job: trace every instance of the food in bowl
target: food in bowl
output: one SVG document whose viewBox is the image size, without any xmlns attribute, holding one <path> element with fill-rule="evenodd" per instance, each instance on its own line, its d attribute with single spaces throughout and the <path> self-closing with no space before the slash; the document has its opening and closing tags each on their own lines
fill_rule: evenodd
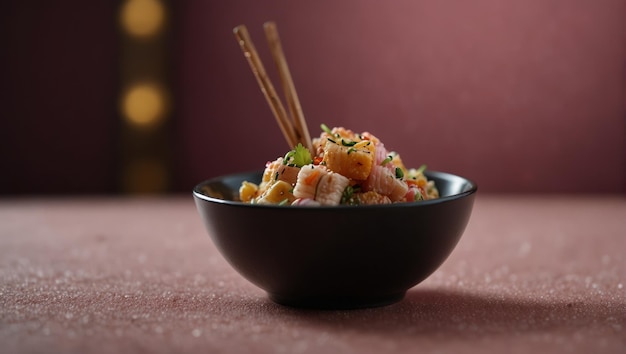
<svg viewBox="0 0 626 354">
<path fill-rule="evenodd" d="M 439 197 L 439 192 L 434 182 L 424 176 L 425 164 L 418 169 L 405 167 L 399 154 L 386 148 L 382 141 L 369 132 L 357 133 L 342 127 L 329 128 L 322 123 L 322 132 L 318 138 L 313 139 L 313 152 L 299 144 L 285 155 L 267 163 L 260 184 L 244 181 L 239 190 L 240 201 L 255 204 L 271 204 L 301 206 L 321 206 L 386 204 L 434 199 Z"/>
</svg>

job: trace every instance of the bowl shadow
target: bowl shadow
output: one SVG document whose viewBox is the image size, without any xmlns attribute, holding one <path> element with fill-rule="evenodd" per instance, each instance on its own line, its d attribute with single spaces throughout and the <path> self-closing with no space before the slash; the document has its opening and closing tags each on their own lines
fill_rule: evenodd
<svg viewBox="0 0 626 354">
<path fill-rule="evenodd" d="M 526 298 L 517 298 L 475 294 L 456 291 L 432 289 L 413 289 L 407 292 L 405 299 L 397 303 L 383 307 L 355 310 L 329 311 L 310 310 L 286 307 L 277 304 L 263 306 L 276 316 L 291 316 L 295 322 L 304 322 L 309 325 L 323 327 L 328 331 L 348 329 L 359 332 L 374 332 L 389 335 L 414 335 L 419 334 L 430 335 L 461 336 L 490 335 L 534 332 L 555 329 L 569 333 L 585 328 L 615 326 L 622 329 L 626 324 L 626 314 L 622 303 L 616 302 L 549 301 Z"/>
</svg>

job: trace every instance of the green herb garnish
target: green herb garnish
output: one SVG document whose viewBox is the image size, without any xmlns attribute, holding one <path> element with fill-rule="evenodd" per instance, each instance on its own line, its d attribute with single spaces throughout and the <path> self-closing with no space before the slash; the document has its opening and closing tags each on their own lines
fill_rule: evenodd
<svg viewBox="0 0 626 354">
<path fill-rule="evenodd" d="M 285 156 L 285 161 L 287 161 L 290 166 L 293 165 L 297 167 L 301 167 L 305 165 L 310 164 L 313 162 L 311 155 L 308 149 L 304 147 L 301 143 L 298 143 L 294 150 L 289 151 Z"/>
<path fill-rule="evenodd" d="M 391 155 L 389 156 L 382 161 L 380 165 L 383 166 L 392 161 L 393 157 Z"/>
<path fill-rule="evenodd" d="M 355 185 L 353 186 L 347 186 L 342 193 L 342 197 L 340 203 L 340 204 L 349 205 L 355 205 L 359 204 L 359 200 L 353 195 L 360 190 L 360 186 L 359 185 Z"/>
<path fill-rule="evenodd" d="M 321 127 L 322 130 L 330 135 L 332 135 L 332 132 L 330 128 L 324 124 L 322 122 Z"/>
<path fill-rule="evenodd" d="M 341 140 L 343 146 L 352 146 L 356 145 L 356 142 L 352 141 L 347 141 L 343 139 L 342 138 L 342 142 Z"/>
<path fill-rule="evenodd" d="M 400 179 L 404 177 L 404 173 L 400 167 L 396 167 L 395 172 L 396 178 Z"/>
</svg>

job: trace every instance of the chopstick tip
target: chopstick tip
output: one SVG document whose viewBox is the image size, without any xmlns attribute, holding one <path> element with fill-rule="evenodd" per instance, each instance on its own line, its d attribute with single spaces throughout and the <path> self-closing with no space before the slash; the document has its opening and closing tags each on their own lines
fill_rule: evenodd
<svg viewBox="0 0 626 354">
<path fill-rule="evenodd" d="M 245 30 L 246 29 L 245 25 L 241 24 L 242 25 L 239 25 L 233 28 L 233 33 L 237 34 Z"/>
</svg>

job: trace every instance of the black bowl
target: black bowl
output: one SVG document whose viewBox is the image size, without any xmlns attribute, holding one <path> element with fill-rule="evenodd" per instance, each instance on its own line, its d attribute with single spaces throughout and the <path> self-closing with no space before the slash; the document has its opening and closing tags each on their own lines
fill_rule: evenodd
<svg viewBox="0 0 626 354">
<path fill-rule="evenodd" d="M 245 278 L 267 292 L 270 299 L 280 304 L 298 307 L 341 309 L 383 306 L 401 300 L 407 290 L 424 280 L 443 263 L 455 247 L 467 225 L 472 211 L 477 185 L 468 179 L 442 172 L 425 171 L 426 178 L 434 180 L 441 197 L 433 200 L 385 205 L 313 207 L 244 204 L 238 201 L 238 190 L 243 180 L 259 183 L 262 175 L 260 171 L 214 178 L 201 183 L 194 188 L 193 193 L 196 205 L 212 240 L 225 259 Z"/>
</svg>

